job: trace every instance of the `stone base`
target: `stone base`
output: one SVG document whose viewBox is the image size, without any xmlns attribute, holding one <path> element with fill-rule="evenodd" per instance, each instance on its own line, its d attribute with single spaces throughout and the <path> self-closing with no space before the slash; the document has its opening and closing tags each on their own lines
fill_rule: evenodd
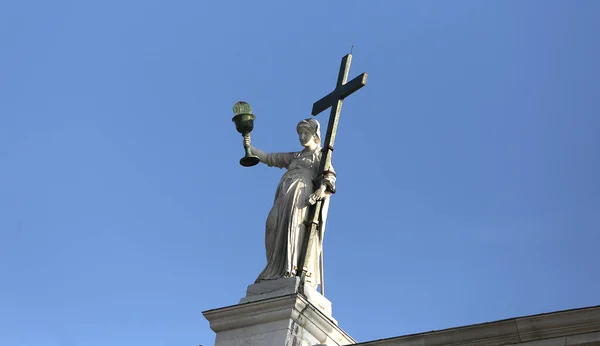
<svg viewBox="0 0 600 346">
<path fill-rule="evenodd" d="M 293 294 L 299 293 L 300 278 L 295 276 L 294 277 L 284 278 L 276 280 L 270 280 L 247 286 L 246 296 L 240 300 L 240 304 Z M 316 307 L 324 314 L 337 324 L 337 321 L 334 320 L 332 316 L 332 305 L 330 301 L 323 296 L 314 288 L 308 284 L 304 284 L 304 295 L 307 300 Z"/>
<path fill-rule="evenodd" d="M 273 294 L 278 291 L 285 292 L 296 284 L 288 280 L 280 289 L 275 289 L 271 292 L 265 292 L 253 295 L 265 298 L 232 306 L 202 312 L 210 324 L 211 329 L 216 333 L 216 339 L 215 346 L 314 346 L 318 345 L 335 346 L 356 344 L 356 342 L 347 334 L 330 318 L 303 296 L 297 293 L 266 298 L 266 295 Z"/>
</svg>

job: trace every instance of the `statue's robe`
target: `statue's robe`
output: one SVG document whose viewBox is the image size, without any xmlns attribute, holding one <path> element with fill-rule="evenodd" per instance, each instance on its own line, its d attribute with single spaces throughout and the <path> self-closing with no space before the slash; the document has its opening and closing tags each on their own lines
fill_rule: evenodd
<svg viewBox="0 0 600 346">
<path fill-rule="evenodd" d="M 302 268 L 302 263 L 298 263 L 302 247 L 304 236 L 309 236 L 310 231 L 308 198 L 315 190 L 314 180 L 318 178 L 321 155 L 320 147 L 312 151 L 306 149 L 300 152 L 278 153 L 267 154 L 266 165 L 288 169 L 282 177 L 277 188 L 273 206 L 267 217 L 265 240 L 267 263 L 264 269 L 257 278 L 256 282 L 281 278 L 296 275 L 298 268 Z M 308 249 L 311 259 L 308 269 L 306 282 L 316 288 L 321 282 L 319 261 L 322 251 L 322 241 L 329 204 L 329 197 L 323 201 L 317 238 L 312 248 Z M 335 185 L 335 175 L 329 175 L 325 177 L 333 187 Z"/>
</svg>

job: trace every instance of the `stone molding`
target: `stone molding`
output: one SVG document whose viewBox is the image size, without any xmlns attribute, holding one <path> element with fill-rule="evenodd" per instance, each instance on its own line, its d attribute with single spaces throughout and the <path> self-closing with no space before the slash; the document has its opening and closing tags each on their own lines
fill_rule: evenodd
<svg viewBox="0 0 600 346">
<path fill-rule="evenodd" d="M 239 304 L 247 303 L 261 300 L 274 298 L 298 293 L 300 285 L 300 277 L 291 277 L 274 280 L 269 280 L 254 284 L 248 286 L 245 297 L 240 300 Z M 311 286 L 308 284 L 304 284 L 304 295 L 308 300 L 312 304 L 318 308 L 328 317 L 336 323 L 332 316 L 332 305 L 330 301 L 319 293 Z"/>
<path fill-rule="evenodd" d="M 354 340 L 338 326 L 336 322 L 324 314 L 299 293 L 290 295 L 230 306 L 206 311 L 202 313 L 210 324 L 211 329 L 216 333 L 262 325 L 272 322 L 288 320 L 298 325 L 319 340 L 327 340 L 339 345 L 356 344 Z"/>
<path fill-rule="evenodd" d="M 566 345 L 577 345 L 566 341 L 575 339 L 566 337 L 576 335 L 600 332 L 600 306 L 585 308 L 568 310 L 509 319 L 461 327 L 384 339 L 356 344 L 364 346 L 447 346 L 470 345 L 495 346 L 533 342 L 534 341 L 564 337 Z"/>
</svg>

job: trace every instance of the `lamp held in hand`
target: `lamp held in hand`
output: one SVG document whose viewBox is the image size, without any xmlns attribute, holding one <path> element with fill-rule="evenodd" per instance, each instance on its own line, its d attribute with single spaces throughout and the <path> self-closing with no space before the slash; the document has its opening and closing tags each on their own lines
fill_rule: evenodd
<svg viewBox="0 0 600 346">
<path fill-rule="evenodd" d="M 245 167 L 250 167 L 259 163 L 259 159 L 258 156 L 252 154 L 250 142 L 250 134 L 253 129 L 255 116 L 252 112 L 252 107 L 247 102 L 239 101 L 234 105 L 233 110 L 235 116 L 231 119 L 235 123 L 236 129 L 244 138 L 244 142 L 245 156 L 240 159 L 240 164 Z"/>
</svg>

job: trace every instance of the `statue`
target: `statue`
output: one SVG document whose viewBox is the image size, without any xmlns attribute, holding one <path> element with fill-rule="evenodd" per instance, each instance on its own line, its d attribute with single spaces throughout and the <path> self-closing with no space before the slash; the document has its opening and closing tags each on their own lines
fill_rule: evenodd
<svg viewBox="0 0 600 346">
<path fill-rule="evenodd" d="M 322 206 L 319 223 L 320 235 L 324 232 L 328 206 L 328 197 L 335 192 L 335 174 L 332 169 L 319 180 L 319 170 L 322 153 L 321 146 L 320 123 L 315 119 L 309 118 L 299 122 L 297 128 L 300 144 L 305 148 L 300 152 L 267 153 L 252 146 L 250 151 L 259 158 L 260 162 L 272 167 L 278 167 L 287 169 L 280 181 L 276 191 L 274 203 L 267 217 L 265 241 L 267 264 L 256 280 L 256 283 L 265 280 L 270 280 L 293 276 L 297 275 L 298 269 L 302 267 L 300 256 L 304 240 L 309 234 L 309 206 L 313 205 L 318 201 L 322 201 Z M 307 269 L 306 282 L 316 288 L 321 283 L 319 259 L 322 251 L 322 245 L 321 241 L 315 241 L 309 250 L 310 262 Z M 249 146 L 248 139 L 244 138 L 244 147 Z M 318 185 L 313 184 L 318 181 Z"/>
<path fill-rule="evenodd" d="M 299 292 L 303 294 L 303 284 L 308 284 L 316 289 L 320 284 L 320 292 L 324 296 L 323 262 L 322 243 L 329 204 L 329 197 L 335 193 L 336 175 L 331 164 L 331 160 L 342 104 L 344 99 L 366 85 L 367 74 L 363 73 L 346 83 L 353 55 L 347 53 L 342 60 L 335 89 L 313 104 L 312 115 L 315 116 L 327 109 L 331 109 L 325 140 L 321 145 L 320 125 L 317 120 L 310 118 L 302 120 L 297 126 L 297 131 L 303 150 L 298 152 L 278 153 L 268 154 L 252 146 L 250 140 L 250 133 L 253 129 L 255 117 L 249 104 L 243 101 L 235 103 L 233 120 L 237 130 L 244 138 L 245 155 L 240 161 L 241 166 L 250 167 L 261 162 L 268 165 L 288 169 L 279 182 L 272 208 L 267 217 L 265 240 L 267 264 L 256 280 L 256 283 L 263 281 L 295 276 L 300 278 Z"/>
</svg>

